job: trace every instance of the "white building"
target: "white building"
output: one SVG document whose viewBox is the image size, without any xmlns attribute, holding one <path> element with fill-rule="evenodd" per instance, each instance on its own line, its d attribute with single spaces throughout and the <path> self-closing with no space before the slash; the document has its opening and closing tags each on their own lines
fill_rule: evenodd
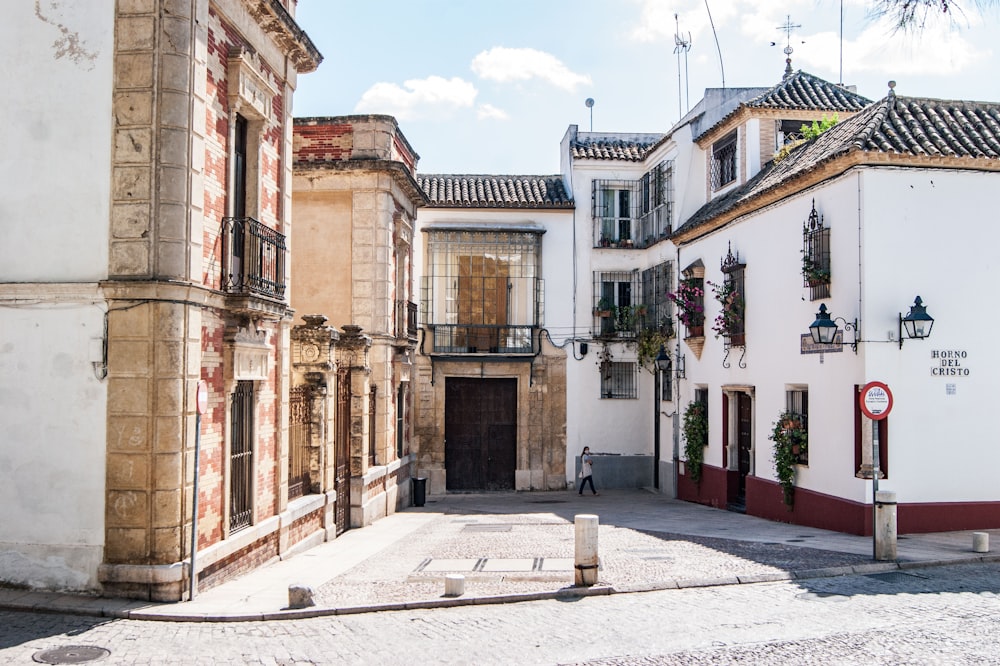
<svg viewBox="0 0 1000 666">
<path fill-rule="evenodd" d="M 992 349 L 989 301 L 977 306 L 972 296 L 990 281 L 993 248 L 1000 235 L 990 223 L 989 188 L 1000 183 L 1000 105 L 899 97 L 891 93 L 722 194 L 686 220 L 673 234 L 681 266 L 702 263 L 706 282 L 735 281 L 744 306 L 739 333 L 715 339 L 709 330 L 700 356 L 688 354 L 680 407 L 699 396 L 708 403 L 709 435 L 700 484 L 692 484 L 685 469 L 679 496 L 720 507 L 741 503 L 753 515 L 861 534 L 871 533 L 873 422 L 861 413 L 858 390 L 869 381 L 884 382 L 894 397 L 890 414 L 878 427 L 879 489 L 896 492 L 900 533 L 1000 527 L 1000 493 L 993 478 L 1000 456 L 988 418 L 992 376 L 1000 370 L 1000 360 Z M 791 505 L 785 503 L 773 465 L 774 442 L 769 439 L 784 412 L 792 412 L 809 439 L 796 454 Z M 919 295 L 935 322 L 929 339 L 908 340 L 901 322 Z M 822 306 L 839 329 L 837 343 L 814 345 L 808 329 Z M 722 308 L 707 291 L 705 299 L 708 328 Z"/>
</svg>

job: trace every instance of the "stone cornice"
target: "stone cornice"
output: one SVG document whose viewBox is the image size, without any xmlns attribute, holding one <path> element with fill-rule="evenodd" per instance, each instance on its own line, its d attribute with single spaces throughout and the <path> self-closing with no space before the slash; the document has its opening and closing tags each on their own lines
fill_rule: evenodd
<svg viewBox="0 0 1000 666">
<path fill-rule="evenodd" d="M 283 48 L 293 63 L 298 73 L 306 73 L 315 71 L 324 58 L 307 35 L 278 0 L 243 0 L 250 15 L 256 20 L 263 30 Z"/>
<path fill-rule="evenodd" d="M 296 162 L 293 169 L 293 175 L 306 177 L 311 174 L 318 172 L 343 171 L 357 171 L 364 170 L 388 173 L 400 187 L 413 205 L 420 207 L 427 206 L 429 202 L 428 198 L 404 163 L 396 160 L 359 159 L 355 160 L 332 160 L 311 162 L 301 161 Z"/>
</svg>

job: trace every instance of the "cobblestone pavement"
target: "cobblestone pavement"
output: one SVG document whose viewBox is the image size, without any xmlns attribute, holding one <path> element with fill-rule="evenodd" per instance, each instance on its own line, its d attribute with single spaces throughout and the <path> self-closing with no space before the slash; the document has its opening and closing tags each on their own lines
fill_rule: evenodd
<svg viewBox="0 0 1000 666">
<path fill-rule="evenodd" d="M 29 664 L 39 650 L 75 645 L 103 647 L 111 652 L 100 664 L 567 664 L 614 665 L 683 664 L 1000 664 L 1000 563 L 981 563 L 878 573 L 715 587 L 698 587 L 596 597 L 537 601 L 511 605 L 486 605 L 375 613 L 272 622 L 225 623 L 148 622 L 0 611 L 0 663 Z"/>
</svg>

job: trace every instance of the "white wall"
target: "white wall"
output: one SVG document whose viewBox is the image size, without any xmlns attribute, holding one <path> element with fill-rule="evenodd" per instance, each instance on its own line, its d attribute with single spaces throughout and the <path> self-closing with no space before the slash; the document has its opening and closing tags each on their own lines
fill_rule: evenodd
<svg viewBox="0 0 1000 666">
<path fill-rule="evenodd" d="M 931 335 L 927 340 L 905 340 L 901 350 L 897 343 L 866 343 L 868 365 L 865 379 L 885 381 L 893 392 L 894 405 L 889 418 L 890 473 L 879 489 L 896 490 L 899 502 L 1000 501 L 996 472 L 1000 467 L 1000 440 L 992 418 L 996 394 L 995 379 L 1000 373 L 1000 358 L 996 350 L 995 324 L 997 259 L 1000 236 L 992 200 L 1000 184 L 1000 174 L 965 171 L 903 169 L 867 171 L 863 180 L 865 263 L 864 279 L 866 339 L 883 340 L 897 331 L 899 312 L 905 316 L 918 294 L 935 322 Z M 959 365 L 969 375 L 935 376 L 931 370 L 942 366 L 932 353 L 955 350 L 965 354 Z"/>
<path fill-rule="evenodd" d="M 0 332 L 0 422 L 5 426 L 0 442 L 0 501 L 5 515 L 0 524 L 0 580 L 40 587 L 72 590 L 97 589 L 97 568 L 103 558 L 104 514 L 106 387 L 96 376 L 93 361 L 101 361 L 105 305 L 96 282 L 107 277 L 111 184 L 114 0 L 9 2 L 0 25 L 0 64 L 5 80 L 4 150 L 0 154 L 0 179 L 5 184 L 0 204 Z"/>
<path fill-rule="evenodd" d="M 0 281 L 93 281 L 107 277 L 112 129 L 111 105 L 114 0 L 75 0 L 64 2 L 6 2 L 0 31 L 0 68 L 13 70 L 5 73 L 5 109 L 3 128 L 4 148 L 0 156 L 0 182 L 4 182 L 4 195 L 0 201 L 0 227 L 5 241 L 0 247 Z"/>
<path fill-rule="evenodd" d="M 96 572 L 103 556 L 106 391 L 90 358 L 100 359 L 100 339 L 103 333 L 103 307 L 94 289 L 93 304 L 83 304 L 88 295 L 80 293 L 64 305 L 14 306 L 7 300 L 0 301 L 0 330 L 5 332 L 0 344 L 0 423 L 4 423 L 0 446 L 0 506 L 4 506 L 4 518 L 0 523 L 0 580 L 39 587 L 76 590 L 97 588 Z"/>
</svg>

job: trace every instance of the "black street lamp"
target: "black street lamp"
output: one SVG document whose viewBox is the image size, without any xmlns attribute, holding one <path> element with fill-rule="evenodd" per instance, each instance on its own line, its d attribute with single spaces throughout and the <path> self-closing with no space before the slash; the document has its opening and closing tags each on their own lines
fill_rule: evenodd
<svg viewBox="0 0 1000 666">
<path fill-rule="evenodd" d="M 840 330 L 836 322 L 843 322 L 845 331 L 853 331 L 855 336 L 854 341 L 849 343 L 840 342 L 841 345 L 850 344 L 853 351 L 857 354 L 858 334 L 858 323 L 856 319 L 852 322 L 848 322 L 843 318 L 833 318 L 829 315 L 825 304 L 821 304 L 815 320 L 809 327 L 810 334 L 814 343 L 819 344 L 837 344 L 837 335 Z"/>
<path fill-rule="evenodd" d="M 671 381 L 669 374 L 671 367 L 671 360 L 662 343 L 654 362 L 655 367 L 654 378 L 654 438 L 653 485 L 656 490 L 660 489 L 659 477 L 660 455 L 660 422 L 661 378 L 664 374 L 667 381 Z"/>
<path fill-rule="evenodd" d="M 927 338 L 930 334 L 934 321 L 933 317 L 927 314 L 926 308 L 922 303 L 922 298 L 918 295 L 905 318 L 900 312 L 899 317 L 899 346 L 901 349 L 903 342 L 902 332 L 905 330 L 907 337 L 913 339 L 922 339 Z"/>
</svg>

